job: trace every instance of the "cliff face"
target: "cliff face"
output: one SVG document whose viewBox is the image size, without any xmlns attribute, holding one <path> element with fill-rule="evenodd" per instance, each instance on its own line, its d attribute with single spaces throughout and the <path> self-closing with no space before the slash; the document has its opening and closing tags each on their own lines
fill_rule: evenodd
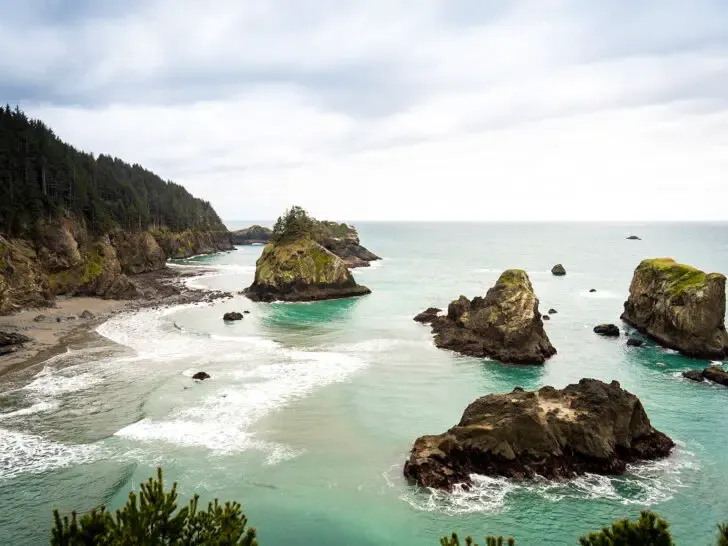
<svg viewBox="0 0 728 546">
<path fill-rule="evenodd" d="M 163 230 L 154 233 L 147 231 L 135 232 L 117 231 L 101 236 L 92 236 L 80 222 L 66 218 L 57 222 L 39 226 L 35 239 L 10 239 L 0 236 L 0 314 L 6 314 L 27 307 L 42 307 L 50 305 L 56 295 L 75 295 L 94 296 L 112 299 L 134 299 L 142 296 L 131 276 L 164 268 L 168 257 L 176 258 L 233 249 L 227 232 L 192 232 L 175 233 Z"/>
<path fill-rule="evenodd" d="M 339 224 L 331 221 L 320 221 L 317 227 L 317 241 L 324 247 L 342 259 L 350 268 L 363 267 L 368 267 L 371 261 L 382 259 L 361 245 L 357 230 L 353 227 L 343 223 Z"/>
<path fill-rule="evenodd" d="M 490 357 L 503 362 L 523 364 L 541 364 L 556 352 L 544 330 L 542 318 L 538 307 L 539 303 L 527 274 L 521 270 L 507 270 L 499 278 L 496 284 L 487 293 L 485 298 L 477 297 L 470 301 L 464 295 L 450 304 L 446 317 L 430 313 L 423 322 L 431 322 L 436 346 L 472 356 Z"/>
<path fill-rule="evenodd" d="M 690 266 L 677 263 L 669 258 L 643 260 L 635 271 L 630 288 L 630 293 L 621 319 L 664 346 L 678 350 L 686 355 L 701 358 L 722 359 L 728 355 L 728 335 L 725 329 L 724 319 L 726 310 L 725 285 L 727 277 L 718 273 L 706 273 Z"/>
<path fill-rule="evenodd" d="M 370 290 L 357 284 L 343 260 L 324 248 L 308 235 L 297 239 L 268 244 L 256 264 L 256 272 L 253 284 L 245 290 L 245 294 L 255 301 L 309 301 L 340 298 L 368 294 Z"/>
</svg>

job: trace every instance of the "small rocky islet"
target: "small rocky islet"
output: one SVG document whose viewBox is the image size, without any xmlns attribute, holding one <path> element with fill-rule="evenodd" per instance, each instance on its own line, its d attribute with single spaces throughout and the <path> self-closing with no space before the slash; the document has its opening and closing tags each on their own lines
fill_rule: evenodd
<svg viewBox="0 0 728 546">
<path fill-rule="evenodd" d="M 471 301 L 464 295 L 450 303 L 446 315 L 438 316 L 439 309 L 431 308 L 415 317 L 418 322 L 429 323 L 433 331 L 436 346 L 470 356 L 491 358 L 505 363 L 524 364 L 543 364 L 545 360 L 556 353 L 544 329 L 542 315 L 539 311 L 539 304 L 527 273 L 522 270 L 513 269 L 503 272 L 494 286 L 489 289 L 485 297 L 476 297 Z"/>
<path fill-rule="evenodd" d="M 667 457 L 675 444 L 667 435 L 653 428 L 639 399 L 614 381 L 608 384 L 595 379 L 584 379 L 561 390 L 547 386 L 535 391 L 525 391 L 519 388 L 508 394 L 490 394 L 474 401 L 466 408 L 459 423 L 443 434 L 423 436 L 416 440 L 403 470 L 405 477 L 417 485 L 451 491 L 456 484 L 469 485 L 473 474 L 523 479 L 539 476 L 549 479 L 566 479 L 585 473 L 614 475 L 624 473 L 629 463 Z"/>
</svg>

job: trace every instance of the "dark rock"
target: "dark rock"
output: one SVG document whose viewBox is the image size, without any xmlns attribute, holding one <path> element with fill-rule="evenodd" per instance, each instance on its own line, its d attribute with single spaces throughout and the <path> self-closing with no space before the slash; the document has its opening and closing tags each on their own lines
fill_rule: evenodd
<svg viewBox="0 0 728 546">
<path fill-rule="evenodd" d="M 193 379 L 198 380 L 202 380 L 209 379 L 210 375 L 203 371 L 202 371 L 195 373 L 192 377 Z"/>
<path fill-rule="evenodd" d="M 705 379 L 702 372 L 698 370 L 687 370 L 682 373 L 683 377 L 692 381 L 699 382 L 703 382 Z"/>
<path fill-rule="evenodd" d="M 431 323 L 437 347 L 476 357 L 489 357 L 503 362 L 521 364 L 541 364 L 556 352 L 544 330 L 541 315 L 538 309 L 538 302 L 527 274 L 521 270 L 507 270 L 500 277 L 494 287 L 490 288 L 485 297 L 476 297 L 471 301 L 463 296 L 449 304 L 447 315 L 436 317 Z"/>
<path fill-rule="evenodd" d="M 597 292 L 597 290 L 593 288 L 592 288 L 588 291 L 591 293 Z"/>
<path fill-rule="evenodd" d="M 244 310 L 243 313 L 246 314 L 250 314 L 250 311 L 248 310 Z"/>
<path fill-rule="evenodd" d="M 539 475 L 549 479 L 565 479 L 585 473 L 611 475 L 624 473 L 629 463 L 666 457 L 674 446 L 673 441 L 663 433 L 653 428 L 640 400 L 614 382 L 607 384 L 594 379 L 583 379 L 577 384 L 572 384 L 561 390 L 545 387 L 537 391 L 493 394 L 475 400 L 465 410 L 459 424 L 442 434 L 417 438 L 403 469 L 407 479 L 422 486 L 450 490 L 458 483 L 469 484 L 472 473 L 521 479 Z"/>
<path fill-rule="evenodd" d="M 626 238 L 628 240 L 641 240 L 640 237 L 639 237 L 635 235 L 631 235 Z"/>
<path fill-rule="evenodd" d="M 85 310 L 81 313 L 80 318 L 86 320 L 94 319 L 95 317 L 95 315 L 91 312 L 87 310 Z"/>
<path fill-rule="evenodd" d="M 270 240 L 273 231 L 260 225 L 253 225 L 247 228 L 231 232 L 231 241 L 235 245 L 267 244 Z"/>
<path fill-rule="evenodd" d="M 626 343 L 627 346 L 637 347 L 641 347 L 644 343 L 644 340 L 643 340 L 636 338 L 629 338 Z"/>
<path fill-rule="evenodd" d="M 603 336 L 610 337 L 618 337 L 620 334 L 620 330 L 616 325 L 612 324 L 601 324 L 594 327 L 593 331 L 598 334 Z"/>
<path fill-rule="evenodd" d="M 56 320 L 57 324 L 58 323 L 62 322 L 62 318 L 61 317 L 57 317 Z"/>
<path fill-rule="evenodd" d="M 520 386 L 515 386 L 512 392 L 524 392 L 524 389 Z"/>
<path fill-rule="evenodd" d="M 548 311 L 548 314 L 556 314 L 559 312 L 556 309 L 552 308 L 551 307 Z"/>
<path fill-rule="evenodd" d="M 548 315 L 543 315 L 542 318 L 544 320 L 550 320 L 550 316 Z"/>
<path fill-rule="evenodd" d="M 343 260 L 349 268 L 364 267 L 368 267 L 372 261 L 382 259 L 361 245 L 357 230 L 354 226 L 330 221 L 321 221 L 316 223 L 315 232 L 315 237 L 318 243 L 331 252 Z"/>
<path fill-rule="evenodd" d="M 728 372 L 724 371 L 721 367 L 715 365 L 705 368 L 702 373 L 703 377 L 713 382 L 720 384 L 724 386 L 728 386 Z"/>
<path fill-rule="evenodd" d="M 417 322 L 424 323 L 424 324 L 431 323 L 438 315 L 442 310 L 438 308 L 431 307 L 415 316 L 413 320 Z"/>
<path fill-rule="evenodd" d="M 235 321 L 242 320 L 244 315 L 238 312 L 228 312 L 224 314 L 223 319 L 225 321 Z"/>
<path fill-rule="evenodd" d="M 552 274 L 558 276 L 562 276 L 566 275 L 566 271 L 563 265 L 561 264 L 556 264 L 551 270 Z"/>
<path fill-rule="evenodd" d="M 13 332 L 4 332 L 0 331 L 0 347 L 13 347 L 22 345 L 31 341 L 31 338 L 22 334 Z"/>
<path fill-rule="evenodd" d="M 706 273 L 690 266 L 679 264 L 670 258 L 644 259 L 636 269 L 631 283 L 629 298 L 625 303 L 621 318 L 640 332 L 663 346 L 677 350 L 687 356 L 722 361 L 728 354 L 728 334 L 725 329 L 724 319 L 726 310 L 725 285 L 727 277 L 718 273 Z"/>
<path fill-rule="evenodd" d="M 46 320 L 46 316 L 41 314 L 42 315 L 38 315 L 32 320 L 35 322 L 42 322 Z"/>
</svg>

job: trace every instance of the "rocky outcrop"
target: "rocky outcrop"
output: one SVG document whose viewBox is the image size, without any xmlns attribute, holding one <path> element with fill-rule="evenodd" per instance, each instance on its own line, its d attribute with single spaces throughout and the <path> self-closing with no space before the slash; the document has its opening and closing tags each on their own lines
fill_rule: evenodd
<svg viewBox="0 0 728 546">
<path fill-rule="evenodd" d="M 205 372 L 201 371 L 196 373 L 192 376 L 192 379 L 202 381 L 210 378 L 211 376 Z"/>
<path fill-rule="evenodd" d="M 315 237 L 319 243 L 325 248 L 342 259 L 349 268 L 364 267 L 368 267 L 372 261 L 382 259 L 361 245 L 357 230 L 352 226 L 346 224 L 327 221 L 316 222 Z"/>
<path fill-rule="evenodd" d="M 630 288 L 630 293 L 621 318 L 640 332 L 666 347 L 675 349 L 688 356 L 712 359 L 724 359 L 728 354 L 728 334 L 725 329 L 724 319 L 726 310 L 725 285 L 726 277 L 718 273 L 705 273 L 691 266 L 679 264 L 669 258 L 643 260 L 635 271 Z"/>
<path fill-rule="evenodd" d="M 562 276 L 566 275 L 566 271 L 563 265 L 561 264 L 557 264 L 551 269 L 551 273 L 556 276 Z"/>
<path fill-rule="evenodd" d="M 176 259 L 182 259 L 202 254 L 212 254 L 217 252 L 235 250 L 229 232 L 221 231 L 198 231 L 188 230 L 181 232 L 173 232 L 167 229 L 151 230 L 151 232 L 158 244 L 164 251 L 167 258 Z"/>
<path fill-rule="evenodd" d="M 666 457 L 674 446 L 673 440 L 653 427 L 639 399 L 624 389 L 614 380 L 610 385 L 594 379 L 582 379 L 579 383 L 570 385 L 562 390 L 546 387 L 530 392 L 515 390 L 508 394 L 491 394 L 473 401 L 465 410 L 459 424 L 442 434 L 417 438 L 404 468 L 404 474 L 410 481 L 422 486 L 450 490 L 458 483 L 469 484 L 471 474 L 505 476 L 511 478 L 530 478 L 538 475 L 550 479 L 564 479 L 585 473 L 622 474 L 629 463 Z"/>
<path fill-rule="evenodd" d="M 119 231 L 111 234 L 110 240 L 116 251 L 121 267 L 122 272 L 128 275 L 132 275 L 159 270 L 165 267 L 167 256 L 150 232 L 146 231 L 138 232 L 131 232 Z"/>
<path fill-rule="evenodd" d="M 234 312 L 226 312 L 223 316 L 223 320 L 227 322 L 236 321 L 238 321 L 243 319 L 243 314 L 236 312 L 232 311 Z"/>
<path fill-rule="evenodd" d="M 300 237 L 275 243 L 269 243 L 256 263 L 256 270 L 253 284 L 244 291 L 245 295 L 255 301 L 311 301 L 358 296 L 370 293 L 368 288 L 358 285 L 344 261 L 323 247 L 307 234 Z"/>
<path fill-rule="evenodd" d="M 30 242 L 22 240 L 11 240 L 0 236 L 0 314 L 8 314 L 23 308 L 32 307 L 44 307 L 48 306 L 53 297 L 47 275 L 43 268 L 37 252 Z"/>
<path fill-rule="evenodd" d="M 22 345 L 31 341 L 29 337 L 19 333 L 11 332 L 4 332 L 0 331 L 0 356 L 11 353 L 22 347 Z"/>
<path fill-rule="evenodd" d="M 682 377 L 697 382 L 701 382 L 705 381 L 705 379 L 702 372 L 698 370 L 688 370 L 683 372 L 682 373 Z"/>
<path fill-rule="evenodd" d="M 620 337 L 620 330 L 616 325 L 612 324 L 600 324 L 593 328 L 594 333 L 607 337 Z"/>
<path fill-rule="evenodd" d="M 438 308 L 431 307 L 415 316 L 413 320 L 424 324 L 428 324 L 432 322 L 438 315 L 442 310 Z"/>
<path fill-rule="evenodd" d="M 628 240 L 641 240 L 641 238 L 635 235 L 631 235 L 625 238 Z"/>
<path fill-rule="evenodd" d="M 489 357 L 506 363 L 527 364 L 542 364 L 556 352 L 544 330 L 542 316 L 538 308 L 539 303 L 527 274 L 521 270 L 507 270 L 500 277 L 495 285 L 487 293 L 485 298 L 477 297 L 471 301 L 463 296 L 449 304 L 447 315 L 434 318 L 432 324 L 436 347 L 448 349 L 467 355 L 478 357 Z"/>
<path fill-rule="evenodd" d="M 247 228 L 231 232 L 230 234 L 232 243 L 236 245 L 266 244 L 270 241 L 272 233 L 271 229 L 258 225 L 253 225 Z"/>
<path fill-rule="evenodd" d="M 629 338 L 626 343 L 627 346 L 636 347 L 640 347 L 644 345 L 644 340 L 639 339 L 635 338 Z"/>
<path fill-rule="evenodd" d="M 717 366 L 709 366 L 703 370 L 702 374 L 706 379 L 724 386 L 728 386 L 728 372 L 724 371 L 721 367 Z"/>
<path fill-rule="evenodd" d="M 548 311 L 548 314 L 556 314 L 559 312 L 556 309 L 552 308 L 551 307 Z"/>
</svg>

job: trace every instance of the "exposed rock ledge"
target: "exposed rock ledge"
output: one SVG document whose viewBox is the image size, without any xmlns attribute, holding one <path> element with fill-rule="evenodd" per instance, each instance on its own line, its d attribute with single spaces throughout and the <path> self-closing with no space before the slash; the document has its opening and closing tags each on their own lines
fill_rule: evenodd
<svg viewBox="0 0 728 546">
<path fill-rule="evenodd" d="M 502 362 L 521 364 L 542 364 L 556 352 L 544 330 L 542 316 L 538 308 L 539 303 L 527 274 L 522 270 L 506 270 L 484 297 L 476 297 L 471 301 L 463 296 L 449 304 L 447 315 L 441 316 L 426 312 L 418 316 L 419 322 L 431 322 L 436 346 L 472 356 L 493 358 Z"/>
<path fill-rule="evenodd" d="M 307 234 L 296 239 L 283 241 L 276 243 L 269 243 L 256 263 L 256 272 L 253 284 L 244 291 L 246 296 L 255 301 L 271 302 L 276 300 L 289 301 L 310 301 L 342 298 L 369 294 L 370 290 L 364 286 L 358 285 L 343 260 L 320 245 Z"/>
<path fill-rule="evenodd" d="M 271 240 L 272 231 L 271 229 L 258 225 L 253 225 L 247 228 L 231 232 L 230 234 L 232 242 L 235 245 L 267 244 Z"/>
<path fill-rule="evenodd" d="M 624 389 L 614 380 L 610 385 L 594 379 L 582 379 L 579 383 L 570 385 L 560 391 L 548 386 L 532 392 L 517 389 L 508 394 L 491 394 L 473 401 L 465 410 L 459 424 L 443 434 L 418 438 L 404 467 L 404 474 L 410 481 L 423 486 L 449 490 L 457 483 L 470 484 L 470 474 L 496 475 L 514 478 L 530 478 L 538 475 L 551 479 L 562 479 L 585 473 L 622 474 L 628 463 L 666 457 L 675 445 L 668 436 L 653 428 L 639 399 Z"/>
<path fill-rule="evenodd" d="M 728 355 L 728 335 L 725 329 L 724 319 L 726 310 L 725 285 L 726 277 L 719 273 L 706 273 L 688 265 L 679 264 L 670 258 L 656 258 L 642 261 L 636 269 L 631 283 L 629 297 L 624 306 L 623 320 L 634 327 L 641 333 L 650 337 L 663 346 L 677 350 L 688 356 L 717 360 L 721 360 Z"/>
</svg>

